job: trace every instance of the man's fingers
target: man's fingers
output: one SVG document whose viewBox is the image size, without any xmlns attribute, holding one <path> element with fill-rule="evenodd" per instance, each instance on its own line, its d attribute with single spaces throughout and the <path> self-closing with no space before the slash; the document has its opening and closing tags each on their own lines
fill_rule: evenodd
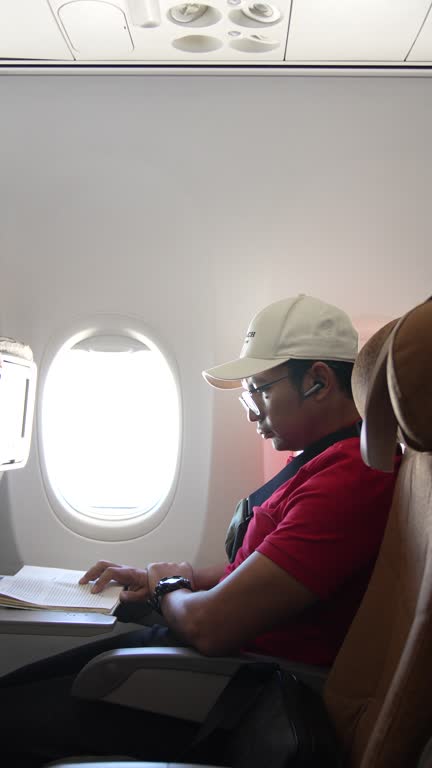
<svg viewBox="0 0 432 768">
<path fill-rule="evenodd" d="M 121 567 L 114 563 L 109 561 L 99 561 L 93 566 L 80 578 L 79 583 L 82 584 L 86 584 L 93 580 L 97 579 L 108 567 Z"/>
<path fill-rule="evenodd" d="M 133 591 L 138 590 L 142 588 L 147 589 L 148 582 L 146 570 L 142 570 L 121 566 L 108 566 L 96 580 L 91 589 L 92 593 L 96 593 L 102 591 L 112 580 L 122 585 L 128 587 Z"/>
<path fill-rule="evenodd" d="M 132 582 L 132 574 L 130 569 L 119 566 L 108 566 L 96 580 L 91 590 L 92 593 L 101 592 L 109 582 L 114 581 L 127 587 Z"/>
</svg>

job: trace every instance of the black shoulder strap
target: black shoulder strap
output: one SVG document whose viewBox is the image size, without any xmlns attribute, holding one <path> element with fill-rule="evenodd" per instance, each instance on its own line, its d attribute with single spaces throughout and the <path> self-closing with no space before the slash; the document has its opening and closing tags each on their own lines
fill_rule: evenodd
<svg viewBox="0 0 432 768">
<path fill-rule="evenodd" d="M 225 544 L 229 562 L 233 562 L 237 552 L 242 544 L 249 523 L 253 516 L 253 507 L 259 506 L 271 496 L 275 490 L 288 480 L 292 478 L 303 465 L 335 443 L 353 437 L 359 437 L 361 429 L 361 420 L 348 427 L 343 428 L 326 436 L 309 446 L 300 454 L 294 458 L 277 474 L 261 487 L 240 502 L 229 528 Z"/>
</svg>

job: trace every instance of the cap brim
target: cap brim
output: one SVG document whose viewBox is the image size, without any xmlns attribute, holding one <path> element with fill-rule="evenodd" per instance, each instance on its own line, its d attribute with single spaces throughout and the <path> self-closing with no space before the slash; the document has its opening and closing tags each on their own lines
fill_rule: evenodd
<svg viewBox="0 0 432 768">
<path fill-rule="evenodd" d="M 229 389 L 240 388 L 242 380 L 271 369 L 285 362 L 291 358 L 271 359 L 262 359 L 245 357 L 231 361 L 226 363 L 209 369 L 202 372 L 203 377 L 211 386 L 224 389 Z"/>
<path fill-rule="evenodd" d="M 361 434 L 361 451 L 362 457 L 366 464 L 372 468 L 387 472 L 394 472 L 394 460 L 397 442 L 397 430 L 398 426 L 392 405 L 387 380 L 387 362 L 392 340 L 397 325 L 385 341 L 378 356 L 372 373 L 367 396 Z"/>
</svg>

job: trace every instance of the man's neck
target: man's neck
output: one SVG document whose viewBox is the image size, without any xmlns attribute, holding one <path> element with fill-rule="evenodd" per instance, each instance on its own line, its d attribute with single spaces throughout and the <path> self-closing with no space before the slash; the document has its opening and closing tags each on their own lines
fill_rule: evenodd
<svg viewBox="0 0 432 768">
<path fill-rule="evenodd" d="M 314 444 L 328 435 L 345 428 L 349 427 L 359 420 L 360 416 L 355 406 L 354 402 L 346 398 L 329 411 L 326 412 L 325 417 L 315 424 L 308 439 L 306 447 Z"/>
</svg>

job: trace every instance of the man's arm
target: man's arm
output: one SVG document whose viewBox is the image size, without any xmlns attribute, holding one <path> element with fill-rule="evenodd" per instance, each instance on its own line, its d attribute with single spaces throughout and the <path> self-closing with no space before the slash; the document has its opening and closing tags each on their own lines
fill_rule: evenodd
<svg viewBox="0 0 432 768">
<path fill-rule="evenodd" d="M 195 590 L 208 590 L 215 586 L 219 582 L 223 575 L 228 563 L 219 564 L 202 568 L 194 568 L 193 571 Z"/>
<path fill-rule="evenodd" d="M 306 588 L 268 558 L 258 553 L 254 553 L 223 581 L 207 591 L 192 592 L 182 589 L 164 595 L 161 600 L 161 609 L 168 626 L 187 643 L 206 655 L 220 655 L 235 652 L 259 635 L 281 625 L 318 599 Z M 183 564 L 170 564 L 174 570 L 167 569 L 167 564 L 153 564 L 148 567 L 149 590 L 153 591 L 160 578 L 171 575 L 181 575 L 191 578 L 190 566 Z"/>
<path fill-rule="evenodd" d="M 127 587 L 128 591 L 122 592 L 120 598 L 122 602 L 145 602 L 151 597 L 153 589 L 149 588 L 147 568 L 141 569 L 121 565 L 108 561 L 99 561 L 86 572 L 80 580 L 81 585 L 94 581 L 92 592 L 96 593 L 102 591 L 112 580 Z M 188 568 L 188 575 L 196 590 L 207 590 L 215 586 L 223 576 L 227 563 L 210 566 L 203 568 L 194 569 L 187 563 L 178 564 L 170 563 L 156 563 L 152 567 L 159 567 L 160 577 L 172 575 L 174 566 L 175 575 L 183 575 L 184 566 Z"/>
</svg>

